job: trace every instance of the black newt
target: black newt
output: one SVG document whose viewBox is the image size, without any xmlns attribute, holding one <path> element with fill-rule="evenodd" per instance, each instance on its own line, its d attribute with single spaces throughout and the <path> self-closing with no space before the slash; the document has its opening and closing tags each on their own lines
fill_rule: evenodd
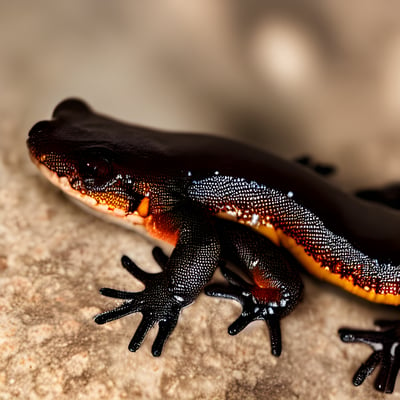
<svg viewBox="0 0 400 400">
<path fill-rule="evenodd" d="M 400 305 L 400 213 L 383 206 L 373 204 L 341 191 L 307 167 L 287 161 L 245 144 L 209 135 L 173 133 L 122 123 L 94 112 L 84 103 L 75 99 L 68 99 L 57 106 L 51 120 L 38 122 L 29 132 L 28 145 L 32 160 L 49 179 L 67 193 L 93 209 L 134 225 L 140 225 L 153 237 L 164 240 L 175 246 L 169 258 L 157 247 L 152 254 L 163 271 L 156 274 L 146 273 L 127 257 L 122 256 L 122 264 L 131 274 L 145 284 L 143 292 L 128 292 L 106 288 L 100 289 L 103 295 L 125 300 L 119 307 L 96 316 L 95 321 L 102 324 L 139 311 L 143 317 L 129 345 L 129 350 L 136 351 L 141 345 L 148 331 L 157 323 L 159 330 L 152 347 L 152 355 L 159 356 L 168 337 L 176 326 L 181 309 L 193 302 L 204 288 L 207 295 L 234 299 L 243 305 L 242 315 L 228 328 L 229 334 L 236 334 L 254 320 L 264 320 L 269 328 L 272 354 L 279 356 L 281 352 L 280 319 L 292 311 L 301 298 L 303 286 L 298 270 L 298 263 L 314 275 L 337 285 L 372 302 Z M 380 331 L 339 330 L 341 339 L 346 342 L 361 342 L 369 344 L 373 349 L 372 355 L 355 374 L 352 382 L 358 386 L 377 366 L 381 366 L 375 385 L 377 390 L 392 393 L 400 365 L 399 346 L 400 322 L 379 321 Z M 207 285 L 219 266 L 229 285 Z M 251 280 L 251 284 L 224 266 L 227 261 L 237 265 Z"/>
</svg>

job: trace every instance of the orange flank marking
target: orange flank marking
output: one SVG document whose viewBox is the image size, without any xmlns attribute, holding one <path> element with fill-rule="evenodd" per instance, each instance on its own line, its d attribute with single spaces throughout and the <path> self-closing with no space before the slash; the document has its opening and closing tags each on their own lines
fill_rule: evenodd
<svg viewBox="0 0 400 400">
<path fill-rule="evenodd" d="M 253 288 L 251 292 L 255 297 L 263 302 L 263 303 L 278 302 L 281 300 L 281 293 L 279 289 L 275 286 L 266 278 L 262 272 L 259 267 L 255 267 L 252 272 L 253 279 L 256 287 Z"/>
<path fill-rule="evenodd" d="M 252 269 L 252 275 L 254 282 L 258 287 L 263 289 L 268 288 L 272 288 L 274 287 L 268 279 L 266 279 L 264 275 L 258 266 L 257 266 Z"/>
<path fill-rule="evenodd" d="M 159 216 L 155 217 L 151 215 L 144 219 L 144 226 L 148 234 L 153 237 L 164 241 L 174 246 L 176 245 L 178 238 L 178 231 L 167 225 L 169 224 L 161 219 L 163 218 Z"/>
<path fill-rule="evenodd" d="M 337 268 L 339 273 L 332 272 L 329 267 L 323 266 L 310 255 L 305 250 L 303 246 L 298 244 L 293 238 L 285 234 L 281 229 L 277 229 L 269 222 L 269 218 L 261 219 L 254 225 L 251 220 L 240 217 L 236 214 L 232 214 L 225 212 L 217 213 L 218 217 L 235 221 L 243 224 L 249 226 L 256 231 L 271 240 L 275 245 L 285 247 L 298 261 L 298 262 L 312 274 L 320 279 L 341 287 L 345 290 L 360 297 L 364 298 L 372 302 L 394 305 L 400 305 L 400 295 L 388 293 L 376 293 L 375 289 L 367 287 L 363 288 L 354 284 L 352 275 L 341 277 L 340 272 L 341 268 Z M 261 287 L 265 286 L 265 280 L 261 279 L 260 283 L 256 283 Z"/>
<path fill-rule="evenodd" d="M 280 240 L 278 236 L 277 232 L 275 229 L 271 224 L 266 224 L 268 225 L 260 225 L 257 229 L 256 227 L 256 231 L 260 233 L 274 243 L 275 245 L 280 246 Z"/>
<path fill-rule="evenodd" d="M 275 303 L 279 302 L 281 298 L 281 294 L 278 289 L 274 288 L 262 288 L 256 287 L 251 290 L 251 292 L 257 299 L 258 300 L 265 304 L 272 303 L 270 302 L 275 302 Z"/>
<path fill-rule="evenodd" d="M 276 232 L 280 242 L 281 246 L 285 247 L 300 263 L 305 268 L 312 274 L 320 279 L 331 283 L 341 287 L 349 292 L 372 302 L 396 305 L 400 305 L 400 295 L 388 294 L 377 294 L 374 289 L 368 288 L 364 288 L 354 285 L 352 276 L 343 277 L 330 271 L 328 267 L 323 267 L 320 262 L 315 261 L 313 257 L 305 252 L 304 247 L 296 243 L 294 239 L 284 234 L 282 230 L 278 229 Z"/>
</svg>

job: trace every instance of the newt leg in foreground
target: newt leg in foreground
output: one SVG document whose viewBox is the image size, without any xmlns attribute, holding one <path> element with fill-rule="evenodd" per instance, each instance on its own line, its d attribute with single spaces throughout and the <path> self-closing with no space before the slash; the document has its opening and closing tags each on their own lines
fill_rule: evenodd
<svg viewBox="0 0 400 400">
<path fill-rule="evenodd" d="M 159 331 L 152 348 L 152 356 L 160 356 L 165 342 L 176 326 L 182 308 L 192 303 L 198 296 L 205 285 L 211 278 L 216 268 L 220 254 L 220 245 L 214 230 L 209 225 L 207 219 L 193 218 L 193 214 L 187 215 L 185 210 L 171 217 L 170 225 L 179 225 L 180 234 L 176 246 L 169 258 L 158 248 L 153 249 L 153 257 L 162 269 L 160 273 L 152 274 L 145 272 L 126 256 L 122 257 L 122 264 L 129 273 L 145 284 L 145 289 L 141 292 L 129 292 L 105 288 L 101 289 L 101 293 L 106 296 L 126 300 L 123 304 L 116 308 L 95 316 L 95 322 L 103 324 L 136 312 L 142 313 L 143 317 L 128 347 L 131 352 L 138 350 L 149 330 L 158 323 Z M 195 270 L 195 279 L 191 278 Z"/>
</svg>

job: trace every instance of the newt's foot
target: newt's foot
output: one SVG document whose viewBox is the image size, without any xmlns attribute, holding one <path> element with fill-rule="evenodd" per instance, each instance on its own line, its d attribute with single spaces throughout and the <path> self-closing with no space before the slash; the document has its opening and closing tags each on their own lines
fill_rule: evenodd
<svg viewBox="0 0 400 400">
<path fill-rule="evenodd" d="M 121 260 L 123 267 L 132 275 L 139 280 L 145 285 L 145 289 L 141 292 L 130 292 L 117 290 L 109 288 L 102 288 L 100 291 L 102 295 L 109 297 L 126 300 L 123 304 L 111 310 L 98 314 L 95 318 L 95 322 L 99 324 L 103 324 L 123 317 L 130 314 L 138 312 L 142 313 L 143 317 L 128 347 L 133 352 L 139 349 L 148 331 L 157 323 L 159 327 L 158 333 L 152 347 L 152 352 L 153 356 L 160 356 L 164 345 L 169 336 L 176 326 L 181 309 L 187 304 L 179 296 L 175 296 L 168 288 L 168 284 L 167 277 L 164 271 L 159 273 L 148 273 L 139 268 L 129 257 L 123 256 Z M 168 259 L 160 248 L 153 249 L 153 257 L 163 269 Z"/>
<path fill-rule="evenodd" d="M 220 266 L 221 272 L 229 283 L 229 287 L 217 284 L 210 285 L 205 288 L 205 292 L 208 296 L 219 297 L 235 300 L 242 304 L 242 313 L 229 327 L 227 332 L 231 335 L 235 335 L 244 329 L 247 325 L 256 320 L 264 320 L 268 327 L 270 335 L 271 345 L 271 353 L 275 356 L 280 356 L 282 348 L 281 340 L 280 319 L 287 313 L 275 302 L 264 303 L 255 297 L 254 292 L 261 290 L 255 285 L 250 284 L 224 266 Z"/>
<path fill-rule="evenodd" d="M 353 385 L 358 386 L 363 383 L 366 378 L 373 372 L 378 365 L 380 365 L 380 370 L 375 381 L 375 388 L 379 391 L 389 393 L 393 392 L 396 380 L 400 367 L 400 321 L 391 321 L 379 320 L 374 323 L 382 329 L 380 331 L 366 330 L 356 330 L 344 328 L 339 330 L 339 334 L 342 341 L 348 343 L 358 342 L 367 344 L 372 347 L 373 352 L 366 362 L 362 364 L 353 377 Z"/>
</svg>

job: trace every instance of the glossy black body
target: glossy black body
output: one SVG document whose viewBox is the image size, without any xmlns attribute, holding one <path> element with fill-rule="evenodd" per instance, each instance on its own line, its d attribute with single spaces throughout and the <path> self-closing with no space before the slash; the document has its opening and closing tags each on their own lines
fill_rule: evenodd
<svg viewBox="0 0 400 400">
<path fill-rule="evenodd" d="M 357 248 L 372 258 L 400 263 L 400 212 L 361 200 L 350 194 L 344 193 L 322 177 L 307 168 L 242 143 L 214 136 L 198 134 L 172 133 L 119 122 L 93 112 L 82 102 L 73 99 L 62 102 L 53 113 L 54 120 L 40 122 L 31 129 L 29 136 L 28 143 L 42 142 L 41 147 L 54 152 L 74 152 L 78 149 L 103 148 L 119 156 L 113 162 L 117 163 L 124 169 L 135 172 L 137 176 L 155 176 L 188 179 L 188 171 L 192 174 L 190 179 L 200 179 L 212 175 L 217 171 L 222 175 L 239 177 L 275 188 L 284 193 L 293 192 L 297 201 L 319 217 L 331 231 L 344 237 Z"/>
</svg>

